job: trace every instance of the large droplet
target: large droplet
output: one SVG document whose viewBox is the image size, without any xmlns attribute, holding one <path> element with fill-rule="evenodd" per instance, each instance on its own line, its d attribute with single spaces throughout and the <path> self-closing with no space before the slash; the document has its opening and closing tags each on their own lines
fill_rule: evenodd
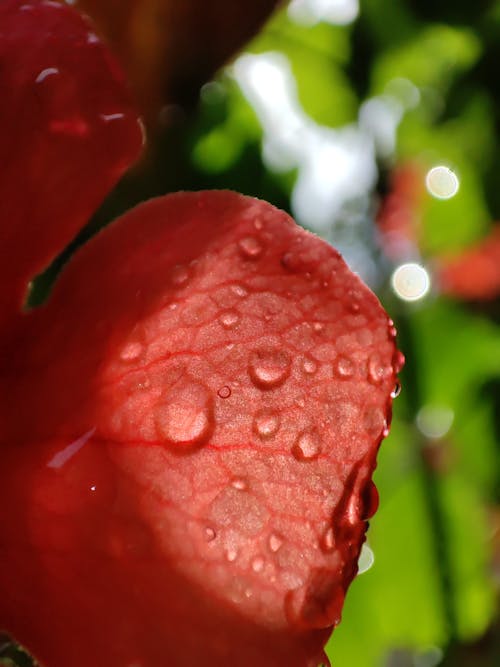
<svg viewBox="0 0 500 667">
<path fill-rule="evenodd" d="M 259 239 L 253 236 L 248 236 L 241 239 L 238 244 L 239 249 L 242 256 L 246 259 L 250 259 L 254 260 L 259 258 L 263 252 L 263 248 L 262 244 Z"/>
<path fill-rule="evenodd" d="M 278 415 L 272 412 L 266 411 L 256 413 L 253 424 L 253 431 L 262 439 L 268 439 L 274 436 L 280 428 L 280 419 Z"/>
<path fill-rule="evenodd" d="M 391 398 L 395 399 L 396 398 L 398 397 L 401 391 L 401 383 L 397 380 L 393 389 L 391 393 Z"/>
<path fill-rule="evenodd" d="M 363 414 L 363 425 L 367 433 L 372 437 L 379 437 L 384 431 L 387 425 L 384 413 L 381 408 L 375 405 L 371 405 L 366 407 Z"/>
<path fill-rule="evenodd" d="M 291 362 L 289 355 L 284 351 L 276 349 L 262 349 L 252 353 L 250 357 L 249 366 L 249 374 L 252 381 L 257 387 L 264 389 L 270 389 L 282 385 L 289 375 Z"/>
<path fill-rule="evenodd" d="M 315 429 L 309 429 L 299 433 L 292 448 L 292 453 L 295 458 L 300 461 L 311 461 L 316 459 L 321 452 L 322 443 L 319 435 Z"/>
<path fill-rule="evenodd" d="M 345 594 L 337 572 L 321 569 L 315 571 L 306 585 L 291 591 L 285 596 L 285 612 L 291 625 L 300 629 L 325 628 L 336 625 L 340 622 L 343 603 Z"/>
<path fill-rule="evenodd" d="M 355 364 L 349 357 L 343 356 L 339 356 L 334 363 L 334 371 L 336 376 L 342 379 L 347 379 L 353 376 L 355 372 Z"/>
<path fill-rule="evenodd" d="M 367 544 L 363 544 L 360 555 L 358 561 L 358 576 L 366 572 L 373 566 L 375 559 L 374 552 Z"/>
<path fill-rule="evenodd" d="M 368 372 L 367 370 L 368 380 L 373 384 L 378 385 L 392 372 L 390 368 L 384 364 L 378 354 L 374 354 L 369 358 L 368 363 Z"/>
<path fill-rule="evenodd" d="M 219 321 L 222 326 L 226 329 L 232 329 L 239 323 L 240 317 L 238 313 L 234 310 L 229 310 L 222 313 L 219 317 Z"/>
<path fill-rule="evenodd" d="M 163 396 L 156 408 L 156 422 L 159 434 L 167 443 L 181 449 L 203 445 L 211 435 L 214 425 L 213 416 L 213 405 L 210 393 L 205 386 L 195 382 L 187 382 L 181 386 L 175 385 Z"/>
</svg>

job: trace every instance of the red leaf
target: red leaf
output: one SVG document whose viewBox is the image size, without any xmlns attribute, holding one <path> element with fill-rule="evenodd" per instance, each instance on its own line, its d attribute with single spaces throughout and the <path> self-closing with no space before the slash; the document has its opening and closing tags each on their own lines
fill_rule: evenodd
<svg viewBox="0 0 500 667">
<path fill-rule="evenodd" d="M 2 410 L 3 496 L 10 508 L 0 514 L 0 622 L 47 667 L 81 667 L 98 662 L 109 667 L 175 665 L 304 666 L 326 661 L 321 648 L 339 618 L 345 591 L 354 575 L 367 520 L 377 506 L 371 479 L 380 440 L 386 432 L 397 365 L 392 326 L 374 295 L 351 273 L 335 251 L 268 204 L 228 192 L 171 195 L 139 206 L 91 241 L 70 262 L 47 305 L 25 317 L 15 344 L 7 350 Z"/>
<path fill-rule="evenodd" d="M 0 85 L 4 102 L 0 107 L 0 157 L 2 168 L 0 199 L 2 205 L 0 284 L 10 289 L 8 298 L 2 298 L 0 309 L 0 327 L 17 312 L 24 299 L 27 281 L 47 265 L 85 223 L 107 193 L 138 154 L 142 143 L 141 129 L 136 115 L 130 105 L 122 76 L 113 60 L 88 25 L 73 8 L 53 2 L 40 0 L 3 0 L 0 4 Z"/>
</svg>

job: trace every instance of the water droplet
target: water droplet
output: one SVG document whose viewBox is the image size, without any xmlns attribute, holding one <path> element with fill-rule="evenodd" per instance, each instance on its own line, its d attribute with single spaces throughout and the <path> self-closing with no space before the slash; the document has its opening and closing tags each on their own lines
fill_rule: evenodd
<svg viewBox="0 0 500 667">
<path fill-rule="evenodd" d="M 383 411 L 378 407 L 373 405 L 366 408 L 363 415 L 363 424 L 365 429 L 370 436 L 376 438 L 382 435 L 384 429 L 387 425 Z"/>
<path fill-rule="evenodd" d="M 292 448 L 292 453 L 295 458 L 300 461 L 311 461 L 317 458 L 321 451 L 321 440 L 318 433 L 313 429 L 312 429 L 301 432 L 298 436 Z"/>
<path fill-rule="evenodd" d="M 400 395 L 401 391 L 401 383 L 398 381 L 396 381 L 393 391 L 391 393 L 391 398 L 395 399 L 396 398 Z"/>
<path fill-rule="evenodd" d="M 336 375 L 342 379 L 347 379 L 353 376 L 355 371 L 355 364 L 349 357 L 341 356 L 336 359 L 334 363 L 334 370 Z"/>
<path fill-rule="evenodd" d="M 252 381 L 257 387 L 264 389 L 268 389 L 276 387 L 282 384 L 287 378 L 290 372 L 290 357 L 285 351 L 274 349 L 265 349 L 252 352 L 249 363 L 249 374 Z"/>
<path fill-rule="evenodd" d="M 259 573 L 263 571 L 265 563 L 264 559 L 260 556 L 256 556 L 252 561 L 252 570 L 257 573 Z"/>
<path fill-rule="evenodd" d="M 97 488 L 96 485 L 91 485 L 90 487 L 90 491 L 93 492 L 95 492 Z"/>
<path fill-rule="evenodd" d="M 368 380 L 373 384 L 378 385 L 384 380 L 386 376 L 392 373 L 391 369 L 383 363 L 379 355 L 375 354 L 369 358 L 368 363 Z"/>
<path fill-rule="evenodd" d="M 182 265 L 178 265 L 173 268 L 171 275 L 171 279 L 173 284 L 177 286 L 182 286 L 187 282 L 189 278 L 189 274 L 188 269 Z"/>
<path fill-rule="evenodd" d="M 399 373 L 402 369 L 404 365 L 405 361 L 405 358 L 403 354 L 398 350 L 395 353 L 392 361 L 394 368 L 395 373 Z"/>
<path fill-rule="evenodd" d="M 317 333 L 321 332 L 324 328 L 324 324 L 320 322 L 314 322 L 312 326 L 313 326 L 313 330 Z"/>
<path fill-rule="evenodd" d="M 283 254 L 280 261 L 281 264 L 284 269 L 291 272 L 297 272 L 300 268 L 302 263 L 300 257 L 297 253 L 289 252 Z"/>
<path fill-rule="evenodd" d="M 233 548 L 229 548 L 226 552 L 226 557 L 229 562 L 234 562 L 237 558 L 237 550 Z"/>
<path fill-rule="evenodd" d="M 256 237 L 252 236 L 242 238 L 239 242 L 238 245 L 240 252 L 244 258 L 253 260 L 258 259 L 261 255 L 263 251 L 263 247 L 260 241 Z"/>
<path fill-rule="evenodd" d="M 271 533 L 270 537 L 269 535 L 268 543 L 270 551 L 274 553 L 278 552 L 281 547 L 283 543 L 283 539 L 278 535 L 275 533 Z"/>
<path fill-rule="evenodd" d="M 255 229 L 260 230 L 263 228 L 263 222 L 261 218 L 257 217 L 256 217 L 254 221 L 254 225 Z"/>
<path fill-rule="evenodd" d="M 334 550 L 335 546 L 335 539 L 333 529 L 332 527 L 329 527 L 322 536 L 320 540 L 320 547 L 324 552 L 328 553 Z"/>
<path fill-rule="evenodd" d="M 143 351 L 143 346 L 140 342 L 136 341 L 127 344 L 122 350 L 120 354 L 121 360 L 125 362 L 132 362 L 137 360 L 141 355 Z"/>
<path fill-rule="evenodd" d="M 242 298 L 248 295 L 248 291 L 243 285 L 239 284 L 231 285 L 231 289 L 235 295 Z"/>
<path fill-rule="evenodd" d="M 337 573 L 324 569 L 317 569 L 306 585 L 288 592 L 285 598 L 285 612 L 291 625 L 300 628 L 325 628 L 337 625 L 340 621 L 342 608 L 345 594 Z"/>
<path fill-rule="evenodd" d="M 181 386 L 176 385 L 165 395 L 156 407 L 156 423 L 160 436 L 168 443 L 177 447 L 189 448 L 193 446 L 199 446 L 207 441 L 213 431 L 213 406 L 210 394 L 205 386 L 198 383 L 188 383 Z"/>
<path fill-rule="evenodd" d="M 209 542 L 213 541 L 216 537 L 216 533 L 214 529 L 210 527 L 205 527 L 204 532 L 204 536 L 207 542 Z"/>
<path fill-rule="evenodd" d="M 302 368 L 303 372 L 309 375 L 313 375 L 317 370 L 317 364 L 315 360 L 308 356 L 305 356 L 302 362 Z"/>
<path fill-rule="evenodd" d="M 220 398 L 225 399 L 230 397 L 232 392 L 229 386 L 225 385 L 219 389 L 217 393 Z"/>
<path fill-rule="evenodd" d="M 240 478 L 235 478 L 231 483 L 232 487 L 238 490 L 242 491 L 247 489 L 247 483 L 244 479 Z"/>
<path fill-rule="evenodd" d="M 369 479 L 361 493 L 359 514 L 361 520 L 366 521 L 370 519 L 377 511 L 379 504 L 379 496 L 377 488 L 373 481 Z"/>
<path fill-rule="evenodd" d="M 279 429 L 280 425 L 280 420 L 278 415 L 272 412 L 263 411 L 256 414 L 254 419 L 253 426 L 255 433 L 262 439 L 267 439 L 273 437 Z"/>
<path fill-rule="evenodd" d="M 366 572 L 373 566 L 375 559 L 373 550 L 366 544 L 363 544 L 362 546 L 360 555 L 358 561 L 358 576 Z"/>
<path fill-rule="evenodd" d="M 238 323 L 240 319 L 239 315 L 235 310 L 230 310 L 220 314 L 219 321 L 222 326 L 227 329 L 231 329 L 235 327 Z"/>
</svg>

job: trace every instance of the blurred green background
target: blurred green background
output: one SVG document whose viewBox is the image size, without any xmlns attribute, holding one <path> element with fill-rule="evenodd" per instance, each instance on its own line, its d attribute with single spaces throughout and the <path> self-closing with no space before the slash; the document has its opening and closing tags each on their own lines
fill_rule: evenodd
<svg viewBox="0 0 500 667">
<path fill-rule="evenodd" d="M 475 286 L 477 265 L 467 264 L 468 249 L 491 234 L 500 211 L 500 88 L 498 76 L 500 57 L 500 2 L 411 0 L 299 0 L 278 11 L 249 45 L 212 81 L 203 86 L 194 110 L 167 104 L 160 113 L 161 131 L 153 133 L 149 156 L 115 190 L 72 248 L 106 222 L 148 196 L 181 189 L 229 188 L 260 197 L 290 211 L 300 223 L 325 237 L 342 251 L 350 265 L 370 284 L 395 321 L 400 348 L 408 359 L 401 377 L 402 392 L 395 402 L 391 434 L 382 447 L 375 479 L 382 502 L 367 534 L 374 564 L 352 583 L 340 625 L 327 646 L 333 667 L 498 667 L 500 663 L 500 626 L 497 618 L 500 584 L 500 312 L 498 291 Z M 462 254 L 461 274 L 474 293 L 449 290 L 439 273 L 450 253 Z M 68 255 L 68 251 L 33 285 L 32 304 L 42 301 L 56 273 Z M 404 275 L 402 292 L 392 277 L 399 266 L 408 264 L 420 273 Z M 437 189 L 425 181 L 430 169 L 441 165 L 444 180 Z M 16 657 L 13 647 L 0 647 L 0 655 Z"/>
</svg>

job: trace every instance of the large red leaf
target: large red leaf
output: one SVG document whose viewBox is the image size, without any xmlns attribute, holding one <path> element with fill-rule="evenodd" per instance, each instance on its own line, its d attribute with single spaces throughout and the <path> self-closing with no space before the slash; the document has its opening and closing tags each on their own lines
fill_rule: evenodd
<svg viewBox="0 0 500 667">
<path fill-rule="evenodd" d="M 136 114 L 131 107 L 120 71 L 87 22 L 71 7 L 43 0 L 3 0 L 0 4 L 0 88 L 3 102 L 0 106 L 0 159 L 2 166 L 0 185 L 1 218 L 0 233 L 0 284 L 9 291 L 3 296 L 0 307 L 0 327 L 17 312 L 24 298 L 27 282 L 53 258 L 85 223 L 109 190 L 139 153 L 142 143 L 142 135 Z"/>
<path fill-rule="evenodd" d="M 335 251 L 268 204 L 229 192 L 179 193 L 141 205 L 91 241 L 72 259 L 47 306 L 26 316 L 15 345 L 8 351 L 5 378 L 9 390 L 2 400 L 4 491 L 10 510 L 0 513 L 0 625 L 4 625 L 48 667 L 78 667 L 99 662 L 110 667 L 176 665 L 317 665 L 331 627 L 339 621 L 345 591 L 354 574 L 367 520 L 376 508 L 376 492 L 370 480 L 379 443 L 386 431 L 397 364 L 391 325 L 376 298 L 348 269 Z"/>
<path fill-rule="evenodd" d="M 374 296 L 348 270 L 332 248 L 295 226 L 284 214 L 263 203 L 231 193 L 178 194 L 140 206 L 84 247 L 70 263 L 46 307 L 20 315 L 26 282 L 67 243 L 140 148 L 140 130 L 114 65 L 76 12 L 52 2 L 6 0 L 0 7 L 0 83 L 13 105 L 1 108 L 5 129 L 0 145 L 6 168 L 2 181 L 2 321 L 2 382 L 0 386 L 0 443 L 3 473 L 0 518 L 0 625 L 24 643 L 46 667 L 196 665 L 310 665 L 322 660 L 322 646 L 340 614 L 345 589 L 353 577 L 367 519 L 376 508 L 376 492 L 370 481 L 377 449 L 389 418 L 391 392 L 398 364 L 391 325 Z"/>
</svg>

